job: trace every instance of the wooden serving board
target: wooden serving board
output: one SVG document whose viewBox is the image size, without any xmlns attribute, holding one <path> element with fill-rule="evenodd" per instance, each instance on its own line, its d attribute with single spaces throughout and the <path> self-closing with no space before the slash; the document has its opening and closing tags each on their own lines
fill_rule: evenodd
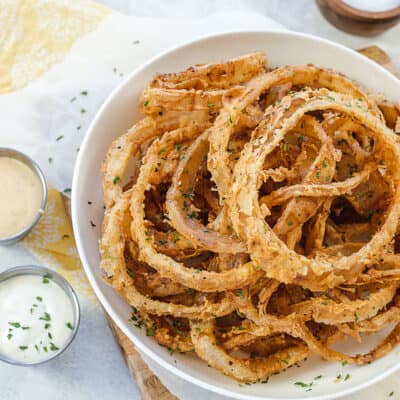
<svg viewBox="0 0 400 400">
<path fill-rule="evenodd" d="M 132 377 L 137 384 L 143 400 L 179 400 L 175 396 L 171 394 L 165 386 L 161 382 L 156 375 L 154 375 L 143 360 L 133 344 L 122 332 L 105 312 L 108 321 L 112 331 L 121 349 L 122 353 Z M 371 46 L 358 50 L 358 52 L 378 63 L 395 75 L 400 78 L 400 73 L 396 68 L 387 54 L 380 48 L 376 46 Z"/>
</svg>

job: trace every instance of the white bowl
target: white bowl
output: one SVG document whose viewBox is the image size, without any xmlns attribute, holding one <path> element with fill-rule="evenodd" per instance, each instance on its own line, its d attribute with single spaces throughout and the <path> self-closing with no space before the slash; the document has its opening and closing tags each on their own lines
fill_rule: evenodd
<svg viewBox="0 0 400 400">
<path fill-rule="evenodd" d="M 321 361 L 318 357 L 312 357 L 299 368 L 293 367 L 286 372 L 272 377 L 268 384 L 242 385 L 224 376 L 193 355 L 171 354 L 130 322 L 130 307 L 109 287 L 102 282 L 99 267 L 100 259 L 98 245 L 103 211 L 100 166 L 112 140 L 123 133 L 141 117 L 137 109 L 139 96 L 146 84 L 156 72 L 178 71 L 196 63 L 212 62 L 260 50 L 265 51 L 270 66 L 313 63 L 340 71 L 357 80 L 369 89 L 382 92 L 390 99 L 400 101 L 400 83 L 395 77 L 373 62 L 351 50 L 326 40 L 298 33 L 261 31 L 247 31 L 215 35 L 199 39 L 165 52 L 132 72 L 108 98 L 91 124 L 81 147 L 75 169 L 72 192 L 72 213 L 75 236 L 79 253 L 89 280 L 101 303 L 115 322 L 140 350 L 166 369 L 192 383 L 218 393 L 240 399 L 331 399 L 350 394 L 382 379 L 400 368 L 400 353 L 398 348 L 386 356 L 366 366 L 356 367 Z M 320 374 L 320 379 L 314 381 L 311 392 L 294 383 L 300 381 L 308 383 Z M 377 337 L 369 337 L 362 346 L 366 350 L 376 343 Z M 344 377 L 350 373 L 350 379 L 335 382 L 339 372 Z M 354 351 L 353 342 L 347 341 L 344 347 Z M 91 221 L 97 226 L 92 227 Z"/>
</svg>

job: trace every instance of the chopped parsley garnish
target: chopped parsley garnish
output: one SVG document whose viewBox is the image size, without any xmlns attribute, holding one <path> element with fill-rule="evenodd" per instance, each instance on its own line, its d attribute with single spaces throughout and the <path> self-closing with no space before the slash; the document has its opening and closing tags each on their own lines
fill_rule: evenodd
<svg viewBox="0 0 400 400">
<path fill-rule="evenodd" d="M 287 224 L 288 226 L 292 226 L 293 225 L 293 221 L 292 220 L 288 220 Z"/>
<path fill-rule="evenodd" d="M 62 191 L 65 193 L 70 193 L 71 192 L 71 188 L 66 188 Z"/>
<path fill-rule="evenodd" d="M 36 296 L 36 300 L 40 301 L 41 303 L 43 300 L 44 299 L 40 296 Z"/>
<path fill-rule="evenodd" d="M 51 324 L 47 323 L 44 325 L 44 329 L 47 329 L 51 327 Z"/>
<path fill-rule="evenodd" d="M 348 363 L 347 359 L 346 361 L 345 359 L 342 363 L 342 366 L 346 366 Z"/>
<path fill-rule="evenodd" d="M 154 328 L 146 328 L 146 336 L 153 336 L 155 335 L 155 331 Z"/>
<path fill-rule="evenodd" d="M 56 351 L 60 349 L 55 345 L 53 345 L 55 344 L 51 342 L 50 345 L 50 350 L 52 351 Z"/>
<path fill-rule="evenodd" d="M 7 339 L 10 340 L 13 336 L 10 332 L 7 336 Z"/>
<path fill-rule="evenodd" d="M 73 330 L 74 328 L 72 324 L 70 323 L 72 322 L 67 322 L 66 325 L 70 330 Z"/>
<path fill-rule="evenodd" d="M 29 348 L 27 347 L 29 346 L 26 346 L 22 345 L 24 346 L 19 346 L 19 349 L 23 351 Z"/>
<path fill-rule="evenodd" d="M 89 91 L 84 90 L 86 91 L 83 91 L 79 94 L 86 96 L 87 96 L 88 92 Z"/>
<path fill-rule="evenodd" d="M 49 313 L 48 312 L 44 312 L 44 315 L 43 316 L 39 318 L 39 320 L 50 321 L 51 321 L 51 317 Z M 46 330 L 46 327 L 45 328 Z"/>
<path fill-rule="evenodd" d="M 18 322 L 8 322 L 8 324 L 16 328 L 20 328 L 21 326 L 22 325 Z"/>
<path fill-rule="evenodd" d="M 294 383 L 296 385 L 304 388 L 308 388 L 312 386 L 313 385 L 312 381 L 311 383 L 307 383 L 299 381 Z"/>
<path fill-rule="evenodd" d="M 143 106 L 145 106 L 145 107 L 149 104 L 149 100 L 148 102 L 147 100 L 143 102 Z"/>
<path fill-rule="evenodd" d="M 244 293 L 243 289 L 238 289 L 237 293 L 238 291 L 238 296 L 242 298 L 244 298 Z"/>
<path fill-rule="evenodd" d="M 45 273 L 47 274 L 43 275 L 42 279 L 42 283 L 44 284 L 48 284 L 50 281 L 51 278 L 52 280 L 52 275 L 49 274 L 49 273 Z"/>
<path fill-rule="evenodd" d="M 215 105 L 215 103 L 210 102 L 206 105 L 210 108 L 213 108 Z"/>
<path fill-rule="evenodd" d="M 344 381 L 346 381 L 350 378 L 350 374 L 348 373 L 347 373 L 344 379 Z"/>
<path fill-rule="evenodd" d="M 87 111 L 83 108 L 81 108 L 81 113 L 85 113 Z"/>
<path fill-rule="evenodd" d="M 48 334 L 49 339 L 52 339 L 53 338 L 51 333 L 49 331 Z"/>
<path fill-rule="evenodd" d="M 64 135 L 61 135 L 57 137 L 56 140 L 57 141 L 59 141 L 63 139 L 64 137 Z"/>
<path fill-rule="evenodd" d="M 114 185 L 120 181 L 120 177 L 119 176 L 115 176 L 117 177 L 114 177 L 113 182 Z"/>
</svg>

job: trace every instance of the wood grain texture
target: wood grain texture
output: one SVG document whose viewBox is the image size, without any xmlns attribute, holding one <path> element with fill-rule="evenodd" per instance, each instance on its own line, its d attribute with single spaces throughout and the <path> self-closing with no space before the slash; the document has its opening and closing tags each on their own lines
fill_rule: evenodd
<svg viewBox="0 0 400 400">
<path fill-rule="evenodd" d="M 156 375 L 154 375 L 135 348 L 134 344 L 128 339 L 112 320 L 105 311 L 104 311 L 115 338 L 119 345 L 131 375 L 137 384 L 143 400 L 179 400 L 175 396 L 170 393 L 161 382 Z M 398 77 L 400 77 L 399 71 L 397 71 L 390 58 L 383 50 L 376 46 L 372 46 L 358 50 L 360 53 L 378 63 Z M 69 216 L 70 214 L 70 198 L 63 194 L 64 205 Z"/>
</svg>

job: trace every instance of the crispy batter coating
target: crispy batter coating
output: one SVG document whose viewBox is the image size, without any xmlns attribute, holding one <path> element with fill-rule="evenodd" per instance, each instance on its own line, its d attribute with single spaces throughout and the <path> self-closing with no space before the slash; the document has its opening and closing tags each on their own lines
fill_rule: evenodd
<svg viewBox="0 0 400 400">
<path fill-rule="evenodd" d="M 111 144 L 102 167 L 105 210 L 100 245 L 104 278 L 134 309 L 133 322 L 170 351 L 194 352 L 212 367 L 241 382 L 255 382 L 282 371 L 313 353 L 327 360 L 362 365 L 386 354 L 400 341 L 400 264 L 398 223 L 400 215 L 400 151 L 395 133 L 400 123 L 399 106 L 364 92 L 358 85 L 341 74 L 311 65 L 282 67 L 268 70 L 264 53 L 253 53 L 220 63 L 191 67 L 182 72 L 156 75 L 141 95 L 139 109 L 146 116 Z M 331 349 L 331 345 L 347 336 L 362 340 L 363 335 L 380 331 L 391 324 L 395 329 L 369 353 L 350 356 Z"/>
</svg>

